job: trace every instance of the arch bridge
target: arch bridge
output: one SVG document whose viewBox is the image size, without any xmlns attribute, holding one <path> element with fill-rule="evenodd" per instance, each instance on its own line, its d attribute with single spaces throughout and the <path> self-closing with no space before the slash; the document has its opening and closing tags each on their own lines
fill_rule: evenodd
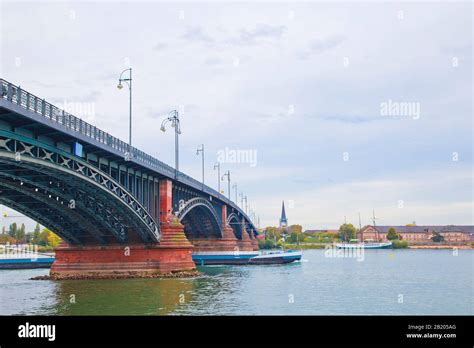
<svg viewBox="0 0 474 348">
<path fill-rule="evenodd" d="M 103 261 L 117 259 L 135 272 L 139 266 L 146 270 L 172 271 L 176 269 L 192 269 L 189 256 L 193 244 L 197 250 L 202 244 L 210 251 L 213 245 L 219 250 L 230 249 L 253 250 L 257 248 L 255 240 L 258 232 L 251 220 L 239 206 L 215 190 L 103 131 L 7 81 L 0 79 L 0 204 L 10 207 L 37 221 L 60 236 L 67 243 L 56 251 L 56 260 L 51 272 L 80 274 L 79 267 L 86 268 L 85 264 L 95 265 L 95 271 L 106 273 L 103 267 L 116 271 L 120 267 Z M 121 253 L 131 247 L 130 259 L 122 259 Z M 146 264 L 138 266 L 133 263 Z"/>
</svg>

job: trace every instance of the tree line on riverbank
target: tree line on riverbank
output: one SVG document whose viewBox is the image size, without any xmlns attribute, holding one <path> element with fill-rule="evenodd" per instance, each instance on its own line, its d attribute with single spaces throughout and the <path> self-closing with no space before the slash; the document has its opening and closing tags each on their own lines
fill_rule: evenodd
<svg viewBox="0 0 474 348">
<path fill-rule="evenodd" d="M 338 242 L 348 242 L 352 239 L 355 239 L 357 231 L 353 225 L 345 223 L 340 226 L 338 232 L 323 232 L 312 235 L 305 234 L 301 225 L 292 225 L 286 228 L 282 228 L 270 226 L 265 228 L 263 232 L 266 238 L 259 240 L 259 245 L 260 249 L 289 248 L 297 246 L 297 247 L 302 249 L 325 248 L 326 245 Z M 402 238 L 392 227 L 388 233 L 387 238 L 392 241 L 393 248 L 407 248 L 408 244 L 407 241 L 402 240 Z"/>
<path fill-rule="evenodd" d="M 47 251 L 52 250 L 60 244 L 61 238 L 53 232 L 46 228 L 41 229 L 41 226 L 37 223 L 33 231 L 27 232 L 24 224 L 19 225 L 15 222 L 9 225 L 8 230 L 4 226 L 0 235 L 0 244 L 31 244 L 38 245 L 41 251 Z"/>
<path fill-rule="evenodd" d="M 263 232 L 265 238 L 259 240 L 259 245 L 260 249 L 291 248 L 297 246 L 300 248 L 324 248 L 326 244 L 340 241 L 340 237 L 339 233 L 331 232 L 320 233 L 316 235 L 308 235 L 304 233 L 301 225 L 295 224 L 282 229 L 282 228 L 271 226 L 265 228 Z"/>
<path fill-rule="evenodd" d="M 296 247 L 302 249 L 324 248 L 329 244 L 337 242 L 349 242 L 357 237 L 358 230 L 351 223 L 345 223 L 340 226 L 338 231 L 330 232 L 324 232 L 312 234 L 305 234 L 301 225 L 296 224 L 285 228 L 281 228 L 272 226 L 266 227 L 263 231 L 265 238 L 259 240 L 259 245 L 261 249 L 287 248 L 292 248 Z M 393 248 L 397 249 L 402 248 L 406 248 L 410 245 L 407 240 L 403 240 L 403 237 L 393 228 L 389 228 L 386 238 L 392 242 Z M 439 233 L 434 231 L 431 240 L 435 245 L 444 243 L 446 239 Z M 471 247 L 474 247 L 474 243 L 471 243 Z"/>
</svg>

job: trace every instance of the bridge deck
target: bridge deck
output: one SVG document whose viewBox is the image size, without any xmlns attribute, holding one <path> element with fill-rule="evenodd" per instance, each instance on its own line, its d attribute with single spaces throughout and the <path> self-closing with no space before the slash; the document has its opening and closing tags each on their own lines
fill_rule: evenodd
<svg viewBox="0 0 474 348">
<path fill-rule="evenodd" d="M 226 204 L 241 214 L 254 230 L 257 231 L 250 219 L 238 205 L 210 187 L 175 169 L 150 155 L 129 145 L 121 140 L 76 117 L 36 96 L 0 78 L 0 114 L 2 118 L 8 120 L 19 127 L 32 128 L 37 132 L 54 138 L 55 136 L 80 142 L 89 151 L 106 154 L 115 160 L 123 163 L 127 162 L 127 165 L 133 164 L 143 172 L 150 172 L 158 176 L 171 179 L 188 186 Z M 129 161 L 125 161 L 126 153 L 131 153 L 134 157 Z"/>
</svg>

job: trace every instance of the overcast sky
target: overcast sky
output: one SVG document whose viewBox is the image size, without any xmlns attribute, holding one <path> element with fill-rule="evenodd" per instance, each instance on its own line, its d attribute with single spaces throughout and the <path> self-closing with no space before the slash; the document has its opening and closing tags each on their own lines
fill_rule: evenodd
<svg viewBox="0 0 474 348">
<path fill-rule="evenodd" d="M 201 158 L 195 155 L 197 146 L 204 142 L 206 151 L 206 183 L 217 188 L 217 174 L 212 168 L 219 152 L 225 150 L 245 150 L 256 156 L 256 163 L 222 163 L 222 172 L 230 168 L 232 181 L 247 195 L 251 208 L 259 214 L 262 226 L 278 224 L 282 200 L 286 201 L 289 223 L 300 223 L 305 228 L 336 228 L 346 219 L 357 225 L 360 211 L 363 225 L 370 223 L 373 207 L 378 217 L 377 224 L 473 224 L 472 9 L 471 3 L 300 3 L 244 3 L 90 2 L 80 3 L 46 2 L 34 3 L 1 1 L 1 77 L 59 105 L 67 103 L 90 122 L 124 140 L 128 138 L 128 91 L 116 89 L 118 76 L 123 69 L 133 66 L 134 145 L 171 165 L 175 162 L 173 132 L 160 133 L 160 122 L 171 109 L 179 108 L 182 125 L 180 169 L 198 179 L 201 175 Z M 401 105 L 411 105 L 409 110 L 396 110 Z M 388 105 L 391 111 L 387 114 L 381 110 Z"/>
</svg>

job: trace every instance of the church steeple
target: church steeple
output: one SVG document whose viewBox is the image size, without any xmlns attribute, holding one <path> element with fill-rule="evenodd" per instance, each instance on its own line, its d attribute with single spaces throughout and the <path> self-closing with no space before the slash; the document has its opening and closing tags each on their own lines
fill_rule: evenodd
<svg viewBox="0 0 474 348">
<path fill-rule="evenodd" d="M 288 224 L 286 216 L 284 201 L 282 201 L 282 209 L 280 221 L 280 228 L 285 228 L 289 225 Z"/>
</svg>

